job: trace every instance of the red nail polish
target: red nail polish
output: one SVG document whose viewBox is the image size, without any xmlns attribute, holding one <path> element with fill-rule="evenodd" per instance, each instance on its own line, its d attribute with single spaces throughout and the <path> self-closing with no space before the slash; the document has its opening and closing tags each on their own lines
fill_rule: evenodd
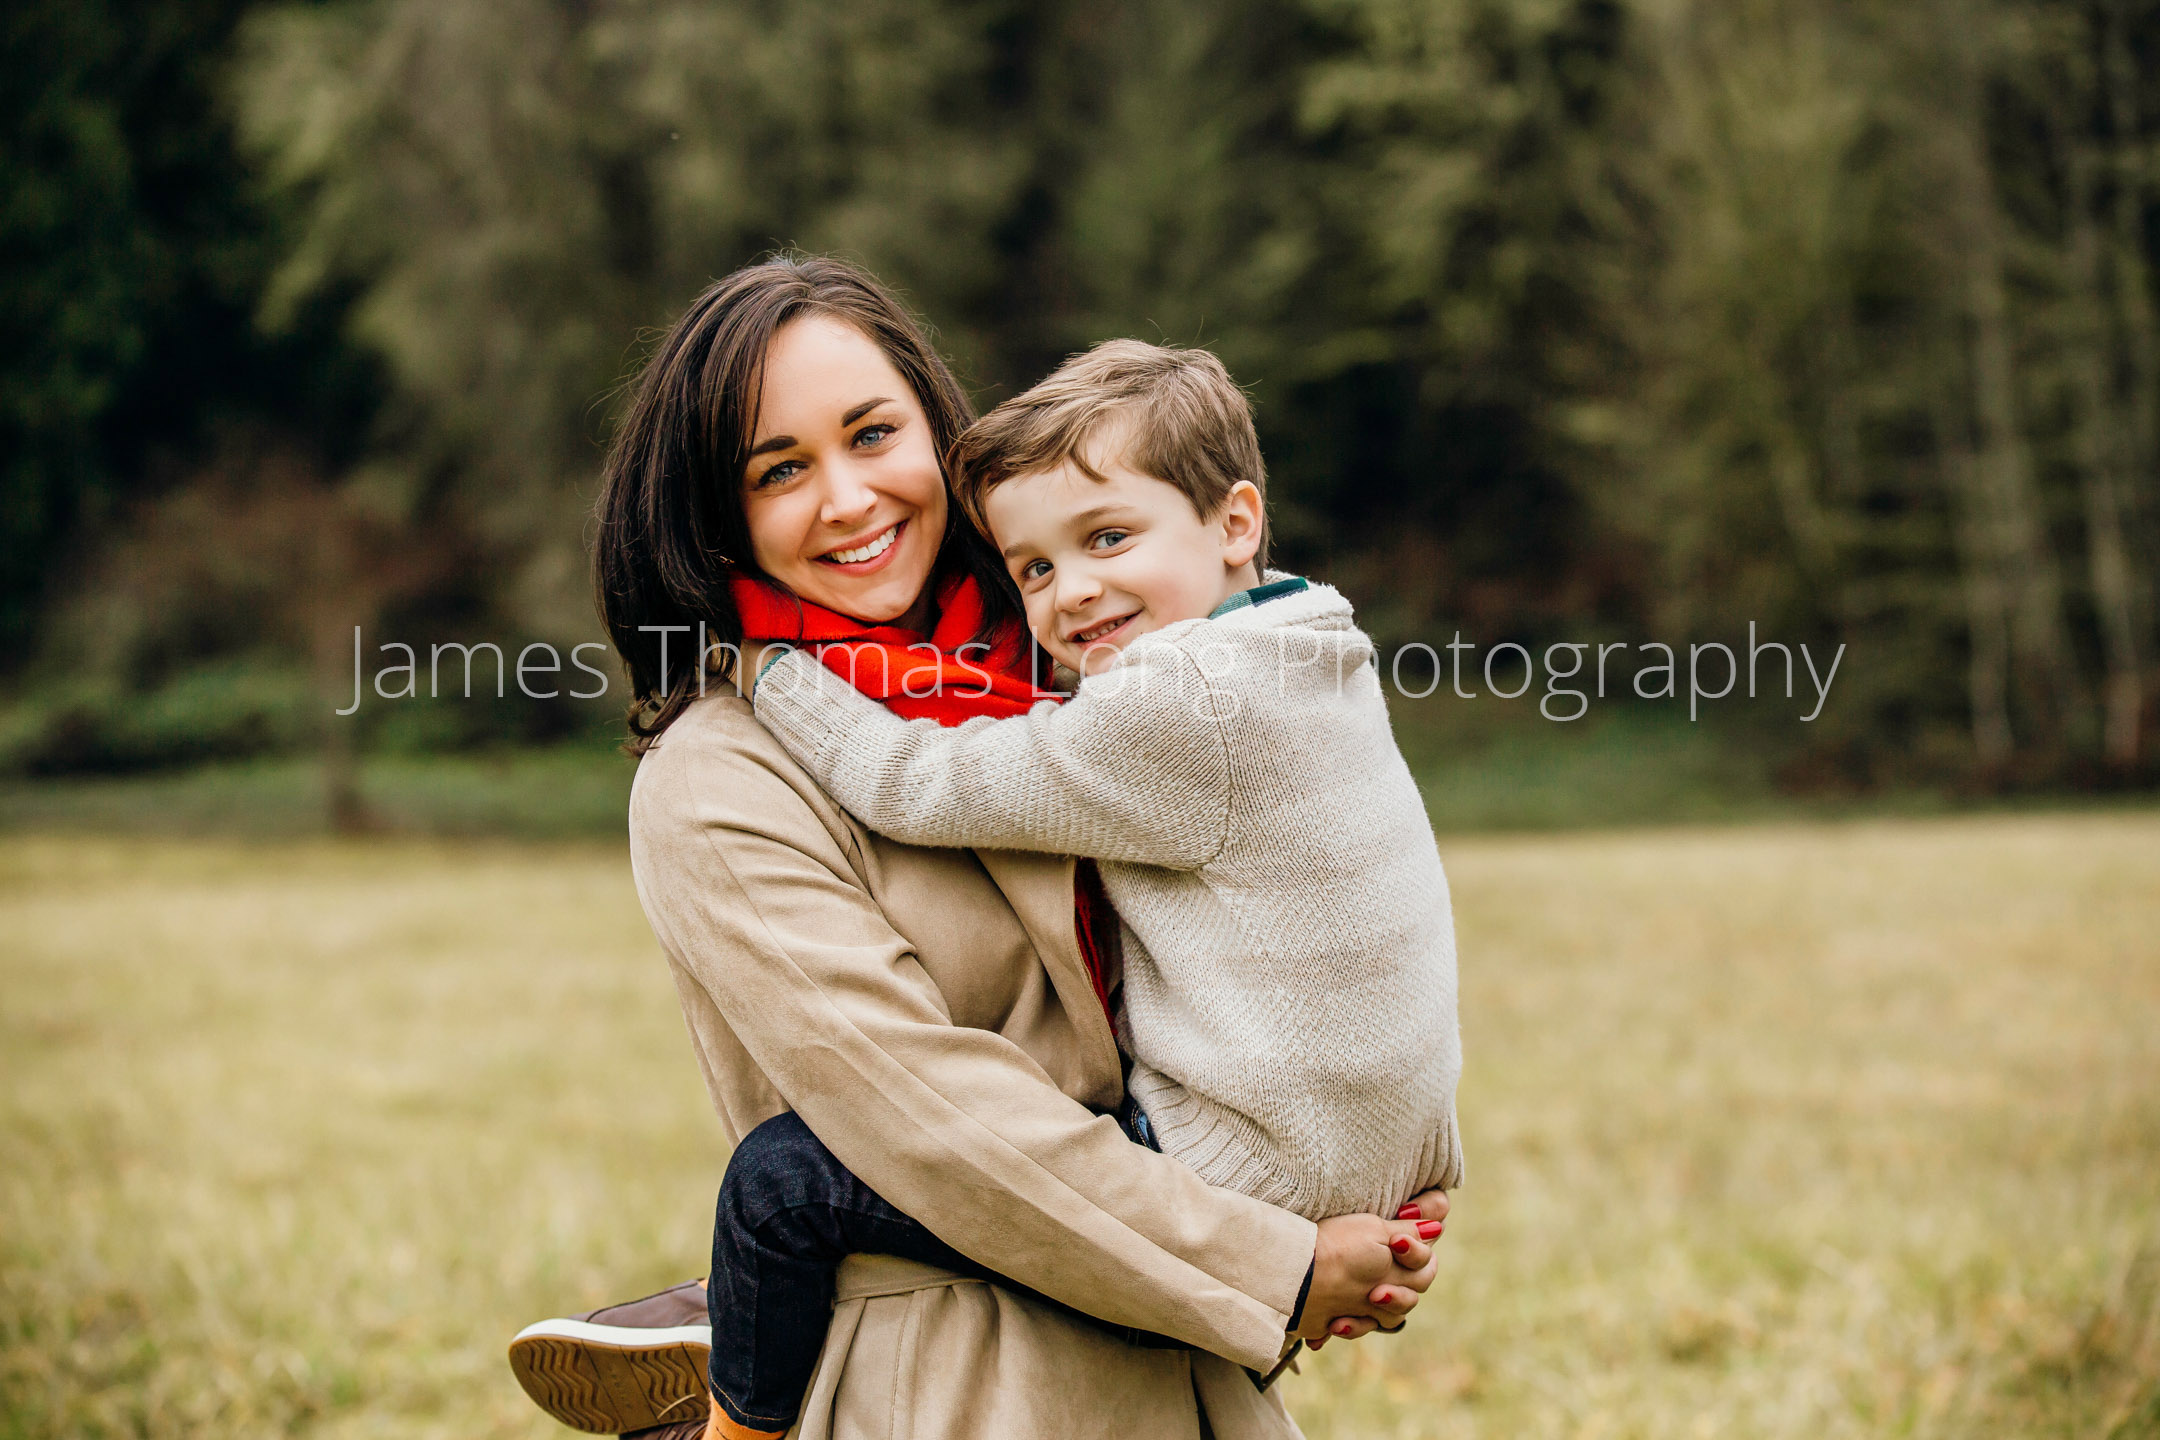
<svg viewBox="0 0 2160 1440">
<path fill-rule="evenodd" d="M 1404 1204 L 1398 1211 L 1397 1219 L 1416 1219 L 1422 1214 L 1418 1206 L 1410 1204 Z"/>
<path fill-rule="evenodd" d="M 1332 1333 L 1338 1336 L 1347 1338 L 1351 1334 L 1352 1326 L 1348 1321 L 1340 1321 L 1331 1327 Z"/>
<path fill-rule="evenodd" d="M 1417 1229 L 1421 1239 L 1429 1240 L 1438 1236 L 1441 1232 L 1443 1227 L 1441 1222 L 1433 1221 L 1422 1221 L 1418 1224 Z"/>
<path fill-rule="evenodd" d="M 1396 1237 L 1389 1242 L 1391 1250 L 1400 1255 L 1408 1251 L 1411 1243 L 1407 1237 Z"/>
</svg>

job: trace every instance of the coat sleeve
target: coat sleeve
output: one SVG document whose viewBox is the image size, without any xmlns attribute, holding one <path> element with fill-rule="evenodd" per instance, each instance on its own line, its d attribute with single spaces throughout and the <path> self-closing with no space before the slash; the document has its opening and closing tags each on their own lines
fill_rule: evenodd
<svg viewBox="0 0 2160 1440">
<path fill-rule="evenodd" d="M 784 1102 L 867 1184 L 974 1260 L 1101 1320 L 1160 1332 L 1257 1369 L 1273 1365 L 1313 1251 L 1312 1222 L 1233 1192 L 1211 1188 L 1174 1160 L 1129 1142 L 1112 1121 L 1071 1100 L 1027 1053 L 996 1032 L 954 1025 L 907 941 L 889 923 L 794 777 L 750 754 L 671 742 L 646 757 L 632 804 L 632 855 L 640 893 L 661 942 L 709 999 Z"/>
<path fill-rule="evenodd" d="M 805 651 L 774 660 L 755 688 L 758 718 L 846 809 L 882 835 L 916 845 L 1027 850 L 1192 870 L 1216 857 L 1228 832 L 1231 769 L 1218 698 L 1192 658 L 1172 645 L 1153 645 L 1107 675 L 1091 679 L 1065 704 L 1042 703 L 1025 715 L 945 726 L 928 719 L 904 720 L 854 688 Z"/>
</svg>

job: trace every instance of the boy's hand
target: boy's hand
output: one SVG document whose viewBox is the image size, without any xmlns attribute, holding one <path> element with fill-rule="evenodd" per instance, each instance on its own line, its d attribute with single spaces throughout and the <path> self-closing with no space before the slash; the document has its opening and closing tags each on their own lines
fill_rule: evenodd
<svg viewBox="0 0 2160 1440">
<path fill-rule="evenodd" d="M 1332 1338 L 1357 1338 L 1378 1329 L 1397 1330 L 1432 1280 L 1436 1267 L 1430 1243 L 1442 1233 L 1450 1204 L 1444 1192 L 1435 1190 L 1415 1196 L 1391 1223 L 1365 1214 L 1322 1220 L 1316 1248 L 1314 1281 L 1296 1332 L 1315 1351 Z"/>
</svg>

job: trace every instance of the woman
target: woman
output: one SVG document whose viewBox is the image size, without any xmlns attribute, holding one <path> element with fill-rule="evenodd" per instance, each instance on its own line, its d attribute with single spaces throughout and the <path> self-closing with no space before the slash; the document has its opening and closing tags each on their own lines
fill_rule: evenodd
<svg viewBox="0 0 2160 1440">
<path fill-rule="evenodd" d="M 641 899 L 669 960 L 710 1093 L 732 1140 L 780 1112 L 794 1111 L 863 1182 L 1025 1292 L 875 1255 L 849 1259 L 801 1436 L 1288 1436 L 1296 1433 L 1278 1398 L 1245 1372 L 1271 1370 L 1288 1335 L 1353 1335 L 1400 1321 L 1432 1278 L 1429 1252 L 1419 1245 L 1375 1287 L 1346 1254 L 1340 1232 L 1202 1182 L 1172 1160 L 1128 1140 L 1108 1115 L 1122 1100 L 1121 1066 L 1102 996 L 1116 980 L 1075 934 L 1075 862 L 1057 857 L 917 849 L 869 833 L 832 802 L 764 731 L 728 679 L 806 614 L 860 626 L 865 633 L 929 637 L 940 651 L 1010 637 L 1018 623 L 996 560 L 948 506 L 941 456 L 970 416 L 964 394 L 903 309 L 868 276 L 834 260 L 782 258 L 718 282 L 677 322 L 647 366 L 610 456 L 596 549 L 602 608 L 632 676 L 641 762 L 631 802 L 632 859 Z M 1125 1332 L 1155 1332 L 1193 1349 L 1138 1344 Z"/>
</svg>

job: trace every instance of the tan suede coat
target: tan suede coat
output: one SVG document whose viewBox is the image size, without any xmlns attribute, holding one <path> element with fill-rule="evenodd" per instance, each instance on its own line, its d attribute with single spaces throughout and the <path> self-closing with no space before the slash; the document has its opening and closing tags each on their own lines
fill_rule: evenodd
<svg viewBox="0 0 2160 1440">
<path fill-rule="evenodd" d="M 732 694 L 695 703 L 640 763 L 630 807 L 631 857 L 642 904 L 667 954 L 709 1091 L 731 1140 L 790 1108 L 864 1181 L 970 1257 L 1084 1313 L 1190 1342 L 1194 1350 L 1140 1349 L 1032 1297 L 884 1257 L 851 1258 L 799 1433 L 806 1440 L 980 1440 L 1018 1436 L 1247 1440 L 1297 1435 L 1275 1392 L 1258 1393 L 1240 1367 L 1271 1367 L 1313 1252 L 1314 1226 L 1294 1214 L 1203 1183 L 1177 1162 L 1131 1143 L 1106 1115 L 1122 1092 L 1115 1044 L 1077 950 L 1069 858 L 903 846 L 863 829 L 819 788 Z"/>
</svg>

